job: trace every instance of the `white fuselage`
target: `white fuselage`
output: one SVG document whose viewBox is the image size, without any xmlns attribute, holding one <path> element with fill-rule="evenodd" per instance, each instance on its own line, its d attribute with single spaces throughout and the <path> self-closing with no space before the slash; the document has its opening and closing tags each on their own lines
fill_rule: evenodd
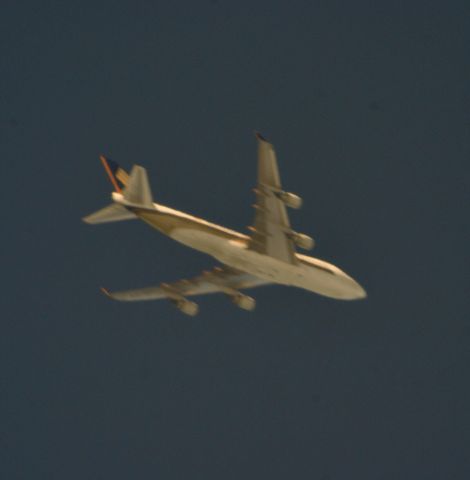
<svg viewBox="0 0 470 480">
<path fill-rule="evenodd" d="M 352 278 L 335 266 L 327 262 L 306 255 L 296 254 L 297 264 L 290 264 L 252 250 L 248 248 L 245 235 L 205 221 L 196 217 L 159 205 L 155 205 L 158 210 L 188 220 L 184 227 L 173 229 L 170 234 L 171 238 L 187 246 L 210 255 L 226 265 L 241 270 L 270 282 L 302 288 L 332 298 L 347 300 L 364 298 L 366 294 L 363 288 Z M 192 222 L 214 228 L 214 232 L 191 227 Z M 227 238 L 217 234 L 219 232 L 230 233 L 232 238 Z"/>
</svg>

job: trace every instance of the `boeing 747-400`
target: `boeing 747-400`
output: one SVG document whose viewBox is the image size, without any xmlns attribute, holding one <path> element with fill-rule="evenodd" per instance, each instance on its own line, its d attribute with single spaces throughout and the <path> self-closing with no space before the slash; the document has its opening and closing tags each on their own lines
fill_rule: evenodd
<svg viewBox="0 0 470 480">
<path fill-rule="evenodd" d="M 302 199 L 298 196 L 282 189 L 274 147 L 258 133 L 258 177 L 256 189 L 255 217 L 248 236 L 177 210 L 153 202 L 146 170 L 135 164 L 129 174 L 114 162 L 102 156 L 101 161 L 113 185 L 112 204 L 84 218 L 85 223 L 97 224 L 138 218 L 182 244 L 210 255 L 223 264 L 194 278 L 138 289 L 115 292 L 103 291 L 112 299 L 126 301 L 169 299 L 185 314 L 194 315 L 198 313 L 198 305 L 186 297 L 219 292 L 230 297 L 235 305 L 246 310 L 253 310 L 256 304 L 254 299 L 241 291 L 246 289 L 271 284 L 279 284 L 298 287 L 329 297 L 342 300 L 362 299 L 366 297 L 366 292 L 357 282 L 337 267 L 325 261 L 295 252 L 297 247 L 308 250 L 313 248 L 314 240 L 309 236 L 296 232 L 291 228 L 286 207 L 297 209 L 301 207 Z"/>
</svg>

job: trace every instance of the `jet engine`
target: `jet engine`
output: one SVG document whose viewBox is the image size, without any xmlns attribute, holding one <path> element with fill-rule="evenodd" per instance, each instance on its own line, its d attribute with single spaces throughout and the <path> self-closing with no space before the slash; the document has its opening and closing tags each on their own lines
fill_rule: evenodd
<svg viewBox="0 0 470 480">
<path fill-rule="evenodd" d="M 240 308 L 249 311 L 251 311 L 255 309 L 256 303 L 255 299 L 249 296 L 240 293 L 233 296 L 232 295 L 232 300 L 234 304 L 238 306 Z"/>
<path fill-rule="evenodd" d="M 176 307 L 182 312 L 190 316 L 194 316 L 198 313 L 199 309 L 199 305 L 194 302 L 190 301 L 186 299 L 180 299 L 175 302 Z"/>
<path fill-rule="evenodd" d="M 297 246 L 305 250 L 310 250 L 314 248 L 315 242 L 313 238 L 307 235 L 298 233 L 293 231 L 290 235 L 290 236 L 296 245 Z"/>
<path fill-rule="evenodd" d="M 279 199 L 287 206 L 294 209 L 298 209 L 302 206 L 302 202 L 303 204 L 302 198 L 292 193 L 288 192 L 281 191 L 278 195 Z"/>
</svg>

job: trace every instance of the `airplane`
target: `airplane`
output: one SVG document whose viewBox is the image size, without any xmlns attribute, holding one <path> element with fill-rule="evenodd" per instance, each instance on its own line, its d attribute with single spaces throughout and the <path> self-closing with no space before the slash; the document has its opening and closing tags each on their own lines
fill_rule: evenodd
<svg viewBox="0 0 470 480">
<path fill-rule="evenodd" d="M 191 279 L 131 290 L 112 292 L 102 289 L 105 294 L 114 300 L 133 301 L 168 299 L 183 313 L 193 316 L 199 312 L 199 306 L 187 297 L 219 292 L 228 296 L 237 307 L 250 311 L 256 307 L 255 299 L 245 294 L 242 290 L 273 284 L 298 287 L 333 299 L 346 300 L 363 299 L 368 295 L 361 285 L 337 267 L 323 260 L 298 253 L 296 247 L 310 251 L 315 245 L 313 238 L 293 230 L 290 225 L 286 207 L 297 209 L 302 206 L 302 198 L 282 189 L 275 151 L 272 145 L 261 134 L 256 133 L 258 148 L 258 177 L 255 192 L 256 196 L 254 221 L 252 226 L 248 227 L 250 234 L 246 235 L 188 214 L 154 202 L 146 171 L 142 166 L 134 165 L 129 174 L 116 163 L 104 156 L 100 158 L 114 188 L 112 195 L 113 204 L 83 218 L 87 224 L 98 224 L 139 218 L 164 234 L 187 246 L 210 255 L 222 264 Z"/>
</svg>

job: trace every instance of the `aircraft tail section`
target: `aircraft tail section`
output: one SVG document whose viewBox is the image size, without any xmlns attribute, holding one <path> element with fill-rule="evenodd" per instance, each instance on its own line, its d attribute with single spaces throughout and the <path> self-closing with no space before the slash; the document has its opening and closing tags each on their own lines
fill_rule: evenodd
<svg viewBox="0 0 470 480">
<path fill-rule="evenodd" d="M 100 159 L 107 174 L 116 192 L 121 193 L 126 186 L 129 180 L 129 176 L 127 172 L 123 169 L 122 169 L 118 163 L 102 155 L 101 154 Z"/>
<path fill-rule="evenodd" d="M 115 162 L 101 155 L 100 159 L 107 174 L 115 190 L 112 195 L 114 203 L 83 218 L 83 221 L 90 224 L 96 224 L 113 222 L 138 218 L 131 209 L 135 207 L 153 209 L 155 208 L 152 200 L 152 195 L 150 186 L 145 168 L 135 164 L 129 174 L 124 170 Z"/>
<path fill-rule="evenodd" d="M 108 158 L 100 155 L 100 159 L 107 174 L 113 186 L 115 191 L 123 196 L 124 203 L 146 207 L 153 208 L 152 196 L 146 170 L 142 166 L 134 165 L 129 175 L 119 164 Z"/>
</svg>

